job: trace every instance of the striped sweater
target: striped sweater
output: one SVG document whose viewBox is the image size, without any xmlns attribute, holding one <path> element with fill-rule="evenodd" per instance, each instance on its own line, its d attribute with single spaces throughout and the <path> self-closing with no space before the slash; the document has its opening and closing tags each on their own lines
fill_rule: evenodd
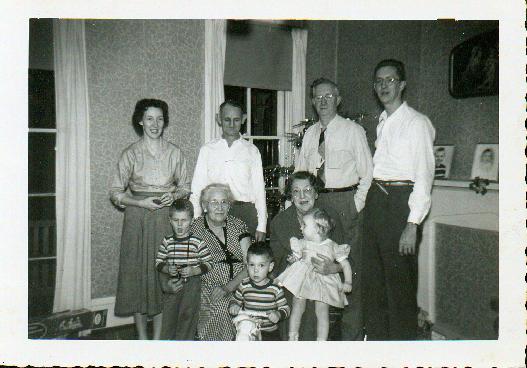
<svg viewBox="0 0 527 368">
<path fill-rule="evenodd" d="M 164 265 L 176 265 L 181 267 L 190 266 L 199 266 L 202 270 L 203 274 L 212 268 L 212 257 L 205 243 L 200 239 L 191 235 L 184 238 L 177 238 L 173 235 L 170 236 L 165 237 L 159 247 L 156 258 L 156 266 L 157 270 L 161 271 Z"/>
<path fill-rule="evenodd" d="M 286 319 L 290 313 L 290 308 L 285 297 L 283 289 L 279 286 L 274 284 L 271 279 L 267 284 L 261 286 L 255 285 L 249 278 L 245 278 L 239 285 L 234 294 L 234 298 L 232 302 L 238 305 L 243 309 L 250 311 L 258 311 L 269 312 L 277 310 L 280 314 L 280 320 Z M 262 318 L 261 331 L 273 331 L 278 328 L 277 324 L 272 323 L 268 318 Z"/>
</svg>

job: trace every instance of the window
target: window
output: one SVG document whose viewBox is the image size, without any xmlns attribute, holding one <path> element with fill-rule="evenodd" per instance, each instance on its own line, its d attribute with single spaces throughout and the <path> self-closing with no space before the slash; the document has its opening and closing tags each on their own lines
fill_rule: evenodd
<svg viewBox="0 0 527 368">
<path fill-rule="evenodd" d="M 247 114 L 247 123 L 242 126 L 241 133 L 258 148 L 261 154 L 264 171 L 264 176 L 267 193 L 268 216 L 270 221 L 280 208 L 280 188 L 283 187 L 283 182 L 279 175 L 275 175 L 277 168 L 286 164 L 288 156 L 286 142 L 284 138 L 285 116 L 285 92 L 273 90 L 231 86 L 225 86 L 225 99 L 238 102 Z"/>
<path fill-rule="evenodd" d="M 54 72 L 49 70 L 29 69 L 28 78 L 28 116 L 29 120 L 28 147 L 28 272 L 28 313 L 30 318 L 50 314 L 52 310 L 55 284 L 56 258 L 56 228 L 55 205 L 55 152 L 56 136 L 55 111 Z"/>
</svg>

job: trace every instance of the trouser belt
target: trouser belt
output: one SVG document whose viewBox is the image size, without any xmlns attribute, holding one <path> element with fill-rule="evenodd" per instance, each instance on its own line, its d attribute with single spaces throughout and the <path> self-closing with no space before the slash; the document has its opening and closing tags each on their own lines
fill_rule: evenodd
<svg viewBox="0 0 527 368">
<path fill-rule="evenodd" d="M 354 184 L 354 185 L 346 187 L 338 188 L 323 188 L 318 191 L 320 193 L 326 193 L 341 192 L 345 192 L 357 190 L 358 184 Z"/>
</svg>

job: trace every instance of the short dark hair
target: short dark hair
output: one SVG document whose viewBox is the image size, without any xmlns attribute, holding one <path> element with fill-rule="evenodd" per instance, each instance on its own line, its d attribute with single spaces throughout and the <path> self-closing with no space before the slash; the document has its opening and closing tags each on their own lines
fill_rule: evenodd
<svg viewBox="0 0 527 368">
<path fill-rule="evenodd" d="M 286 185 L 284 194 L 287 200 L 291 200 L 292 196 L 292 185 L 295 180 L 308 180 L 310 184 L 318 194 L 320 188 L 319 187 L 317 178 L 311 173 L 307 171 L 297 171 L 292 174 L 288 179 Z"/>
<path fill-rule="evenodd" d="M 339 89 L 337 84 L 328 78 L 322 77 L 313 81 L 311 85 L 311 98 L 315 97 L 314 96 L 313 92 L 316 87 L 322 84 L 327 84 L 331 86 L 336 90 L 338 96 L 339 94 Z"/>
<path fill-rule="evenodd" d="M 219 114 L 221 115 L 223 108 L 228 105 L 237 108 L 239 108 L 242 114 L 244 113 L 243 108 L 239 102 L 229 99 L 226 99 L 219 107 Z"/>
<path fill-rule="evenodd" d="M 377 71 L 381 68 L 386 66 L 395 67 L 398 78 L 402 81 L 406 81 L 406 76 L 404 63 L 398 60 L 394 59 L 384 59 L 377 64 L 374 70 L 373 77 L 375 79 Z"/>
<path fill-rule="evenodd" d="M 194 216 L 194 208 L 192 204 L 189 200 L 184 198 L 180 198 L 180 199 L 175 200 L 171 206 L 169 208 L 169 216 L 171 216 L 176 212 L 187 212 L 190 216 L 191 220 Z"/>
<path fill-rule="evenodd" d="M 148 108 L 153 107 L 161 109 L 163 114 L 164 124 L 163 128 L 166 128 L 168 126 L 169 120 L 168 106 L 166 102 L 162 100 L 156 99 L 141 99 L 136 103 L 134 111 L 132 118 L 132 124 L 134 129 L 139 136 L 143 136 L 143 127 L 139 124 L 142 120 L 145 112 Z"/>
<path fill-rule="evenodd" d="M 249 257 L 249 255 L 258 255 L 267 256 L 270 261 L 272 262 L 274 261 L 274 257 L 273 252 L 271 248 L 267 243 L 260 241 L 261 242 L 256 242 L 251 244 L 248 249 L 247 252 L 247 260 Z"/>
<path fill-rule="evenodd" d="M 445 148 L 443 147 L 438 147 L 436 150 L 436 152 L 445 151 Z"/>
</svg>

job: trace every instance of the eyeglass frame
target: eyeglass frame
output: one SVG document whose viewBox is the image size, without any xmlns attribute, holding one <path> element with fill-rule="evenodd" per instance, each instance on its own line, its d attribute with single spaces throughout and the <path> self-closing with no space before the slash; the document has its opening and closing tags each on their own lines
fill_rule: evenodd
<svg viewBox="0 0 527 368">
<path fill-rule="evenodd" d="M 220 202 L 215 200 L 211 200 L 211 201 L 206 202 L 214 208 L 225 207 L 229 207 L 231 206 L 231 202 L 227 200 L 223 200 Z"/>
<path fill-rule="evenodd" d="M 291 189 L 291 198 L 297 198 L 301 195 L 299 194 L 304 194 L 304 196 L 313 196 L 317 193 L 316 189 L 312 186 L 307 187 L 302 189 Z M 296 193 L 295 194 L 295 190 L 298 192 Z"/>
<path fill-rule="evenodd" d="M 374 87 L 381 86 L 384 84 L 389 87 L 393 86 L 396 82 L 400 82 L 401 81 L 399 78 L 393 77 L 390 77 L 386 78 L 378 78 L 372 82 Z"/>
<path fill-rule="evenodd" d="M 331 100 L 334 98 L 338 97 L 338 94 L 329 93 L 324 95 L 320 95 L 314 96 L 312 97 L 315 102 L 322 102 L 322 100 L 326 101 L 326 102 Z"/>
</svg>

